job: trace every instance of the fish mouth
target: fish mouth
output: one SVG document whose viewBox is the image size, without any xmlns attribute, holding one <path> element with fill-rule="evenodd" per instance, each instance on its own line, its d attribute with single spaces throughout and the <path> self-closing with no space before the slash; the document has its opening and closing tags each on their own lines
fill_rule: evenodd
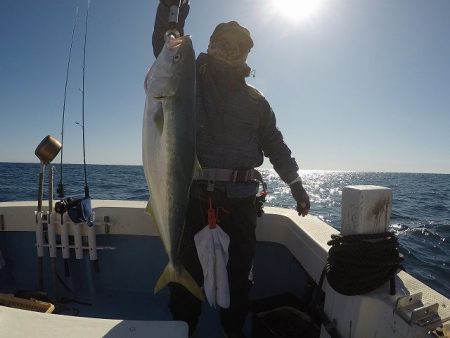
<svg viewBox="0 0 450 338">
<path fill-rule="evenodd" d="M 169 37 L 166 43 L 169 50 L 178 49 L 183 43 L 187 43 L 191 42 L 191 36 L 189 35 L 184 35 L 186 36 L 174 37 Z"/>
</svg>

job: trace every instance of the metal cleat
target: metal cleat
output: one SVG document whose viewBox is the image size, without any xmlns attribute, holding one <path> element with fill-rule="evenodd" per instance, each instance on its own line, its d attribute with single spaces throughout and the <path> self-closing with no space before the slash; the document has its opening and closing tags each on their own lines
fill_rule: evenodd
<svg viewBox="0 0 450 338">
<path fill-rule="evenodd" d="M 439 304 L 437 303 L 429 304 L 425 305 L 422 301 L 422 293 L 420 292 L 418 293 L 401 297 L 398 298 L 394 312 L 396 313 L 410 325 L 417 325 L 423 327 L 442 320 L 441 319 L 438 314 Z"/>
</svg>

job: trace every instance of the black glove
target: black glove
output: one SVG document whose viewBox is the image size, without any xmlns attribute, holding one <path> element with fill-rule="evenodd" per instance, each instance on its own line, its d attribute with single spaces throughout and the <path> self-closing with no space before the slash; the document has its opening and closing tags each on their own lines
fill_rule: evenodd
<svg viewBox="0 0 450 338">
<path fill-rule="evenodd" d="M 157 11 L 152 38 L 153 51 L 156 59 L 163 48 L 165 41 L 165 34 L 168 30 L 172 28 L 168 21 L 170 10 L 171 5 L 176 5 L 177 7 L 180 1 L 174 0 L 161 0 L 158 6 Z M 182 4 L 180 8 L 178 19 L 178 23 L 176 28 L 180 34 L 180 35 L 184 35 L 184 27 L 185 21 L 188 15 L 190 7 L 188 1 L 183 0 Z"/>
<path fill-rule="evenodd" d="M 296 209 L 298 213 L 299 216 L 306 216 L 309 212 L 310 206 L 310 202 L 309 197 L 303 186 L 301 180 L 290 185 L 292 195 L 296 201 L 297 205 Z"/>
<path fill-rule="evenodd" d="M 180 0 L 161 0 L 159 1 L 167 7 L 170 8 L 172 6 L 179 6 L 181 7 L 189 1 L 182 0 L 180 6 Z"/>
</svg>

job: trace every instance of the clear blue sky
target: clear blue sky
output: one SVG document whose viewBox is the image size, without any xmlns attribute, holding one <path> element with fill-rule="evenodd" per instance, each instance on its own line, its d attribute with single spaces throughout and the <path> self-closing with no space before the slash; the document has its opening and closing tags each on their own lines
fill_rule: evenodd
<svg viewBox="0 0 450 338">
<path fill-rule="evenodd" d="M 192 36 L 197 53 L 205 50 L 209 36 L 217 23 L 236 19 L 251 31 L 255 44 L 247 62 L 257 73 L 249 82 L 263 92 L 277 115 L 278 124 L 302 169 L 431 172 L 450 173 L 450 0 L 323 0 L 313 15 L 303 18 L 299 15 L 289 18 L 273 8 L 273 0 L 193 0 L 185 31 Z M 81 68 L 84 18 L 87 1 L 57 0 L 1 0 L 0 5 L 0 162 L 35 162 L 34 149 L 44 136 L 51 134 L 60 138 L 61 119 L 66 65 L 76 4 L 80 10 L 73 52 L 67 100 L 65 140 L 65 158 L 68 163 L 81 163 L 81 128 L 74 123 L 81 120 Z M 153 61 L 151 35 L 157 2 L 153 0 L 92 0 L 88 35 L 86 77 L 86 135 L 88 163 L 113 164 L 140 164 L 142 118 L 145 98 L 143 84 L 146 71 Z"/>
</svg>

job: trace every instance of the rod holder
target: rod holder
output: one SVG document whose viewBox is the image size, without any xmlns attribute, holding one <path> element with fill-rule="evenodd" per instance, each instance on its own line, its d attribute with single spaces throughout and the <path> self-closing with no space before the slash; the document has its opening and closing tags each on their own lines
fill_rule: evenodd
<svg viewBox="0 0 450 338">
<path fill-rule="evenodd" d="M 77 260 L 79 260 L 83 259 L 83 247 L 81 230 L 81 226 L 78 224 L 73 224 L 74 243 L 75 245 L 75 256 Z"/>
</svg>

